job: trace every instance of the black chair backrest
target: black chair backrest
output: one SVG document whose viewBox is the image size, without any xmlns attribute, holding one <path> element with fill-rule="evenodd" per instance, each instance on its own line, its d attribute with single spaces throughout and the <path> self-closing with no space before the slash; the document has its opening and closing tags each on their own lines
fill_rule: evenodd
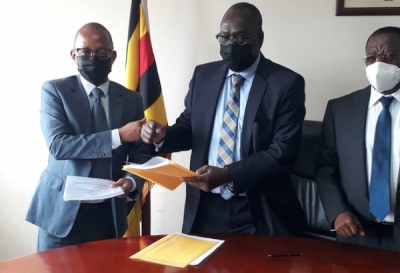
<svg viewBox="0 0 400 273">
<path fill-rule="evenodd" d="M 330 225 L 326 218 L 325 212 L 322 206 L 317 190 L 314 173 L 315 164 L 321 129 L 321 122 L 317 121 L 310 121 L 306 120 L 303 124 L 303 129 L 302 138 L 300 146 L 299 156 L 291 171 L 291 175 L 298 197 L 306 216 L 310 229 L 306 234 L 312 237 L 317 237 L 334 240 L 335 236 L 330 231 Z"/>
</svg>

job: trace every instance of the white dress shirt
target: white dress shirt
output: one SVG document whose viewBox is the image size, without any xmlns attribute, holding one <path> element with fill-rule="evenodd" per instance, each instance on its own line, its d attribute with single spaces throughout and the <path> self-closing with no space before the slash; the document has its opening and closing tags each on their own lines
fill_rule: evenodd
<svg viewBox="0 0 400 273">
<path fill-rule="evenodd" d="M 400 90 L 399 90 L 389 96 L 395 97 L 390 105 L 389 110 L 392 120 L 391 131 L 391 158 L 390 181 L 390 192 L 391 212 L 384 218 L 383 222 L 394 222 L 394 210 L 396 202 L 396 194 L 399 176 L 400 152 Z M 378 118 L 383 108 L 383 107 L 379 100 L 383 95 L 375 90 L 371 86 L 371 93 L 368 108 L 366 124 L 366 162 L 368 178 L 368 185 L 370 185 L 371 172 L 372 166 L 372 156 L 375 134 L 375 130 Z"/>
</svg>

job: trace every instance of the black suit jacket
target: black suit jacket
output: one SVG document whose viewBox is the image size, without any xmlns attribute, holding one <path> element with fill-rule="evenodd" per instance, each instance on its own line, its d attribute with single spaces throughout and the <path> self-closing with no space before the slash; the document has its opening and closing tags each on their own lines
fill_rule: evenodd
<svg viewBox="0 0 400 273">
<path fill-rule="evenodd" d="M 254 78 L 247 104 L 243 123 L 241 152 L 242 160 L 227 166 L 236 193 L 246 192 L 249 205 L 258 233 L 269 234 L 297 234 L 303 231 L 307 224 L 301 207 L 289 176 L 288 169 L 295 161 L 298 151 L 301 134 L 302 124 L 305 114 L 305 106 L 304 79 L 293 71 L 267 60 L 262 56 Z M 185 110 L 176 121 L 175 125 L 169 127 L 161 152 L 174 152 L 192 149 L 190 169 L 195 170 L 208 163 L 208 154 L 217 102 L 227 73 L 227 66 L 221 61 L 197 66 L 194 72 L 185 101 Z M 196 215 L 201 191 L 197 188 L 187 185 L 187 190 L 183 228 L 183 232 L 190 233 Z"/>
<path fill-rule="evenodd" d="M 322 126 L 320 144 L 316 167 L 316 179 L 319 193 L 329 222 L 332 224 L 337 216 L 344 211 L 351 211 L 358 217 L 362 224 L 367 225 L 369 221 L 374 221 L 374 216 L 369 212 L 368 185 L 366 162 L 366 144 L 365 139 L 367 114 L 370 95 L 370 85 L 366 88 L 328 102 Z M 395 213 L 395 230 L 399 230 L 400 210 L 399 205 L 397 201 Z M 366 239 L 373 240 L 377 240 L 377 234 L 373 234 L 369 233 Z M 368 245 L 375 245 L 379 242 L 373 243 L 368 243 Z"/>
</svg>

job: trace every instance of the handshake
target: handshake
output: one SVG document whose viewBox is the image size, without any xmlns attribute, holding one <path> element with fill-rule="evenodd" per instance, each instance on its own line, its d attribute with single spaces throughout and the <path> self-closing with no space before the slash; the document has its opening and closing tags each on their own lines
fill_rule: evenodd
<svg viewBox="0 0 400 273">
<path fill-rule="evenodd" d="M 141 139 L 148 144 L 153 144 L 153 143 L 157 144 L 163 141 L 164 137 L 165 138 L 167 126 L 162 125 L 157 122 L 152 120 L 146 121 L 146 118 L 136 121 L 128 123 L 122 127 L 118 129 L 121 141 L 122 142 L 130 142 L 137 141 Z"/>
</svg>

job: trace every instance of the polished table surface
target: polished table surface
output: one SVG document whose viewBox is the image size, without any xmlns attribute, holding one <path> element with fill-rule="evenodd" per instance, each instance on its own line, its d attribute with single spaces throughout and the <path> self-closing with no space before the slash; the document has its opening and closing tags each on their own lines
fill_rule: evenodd
<svg viewBox="0 0 400 273">
<path fill-rule="evenodd" d="M 209 237 L 226 240 L 224 244 L 198 266 L 189 266 L 185 268 L 177 268 L 131 260 L 129 256 L 149 245 L 163 236 L 149 236 L 107 240 L 66 247 L 30 255 L 0 263 L 0 272 L 7 272 L 14 273 L 21 272 L 38 273 L 55 272 L 60 273 L 69 272 L 73 273 L 88 272 L 127 272 L 132 273 L 137 272 L 162 273 L 194 272 L 219 273 L 242 272 L 248 273 L 269 272 L 278 273 L 282 272 L 295 273 L 356 273 L 382 272 L 389 273 L 400 272 L 400 253 L 379 250 L 314 239 L 266 236 L 256 235 L 218 235 Z M 268 258 L 268 254 L 285 254 L 288 253 L 303 253 L 302 257 L 290 257 Z"/>
</svg>

